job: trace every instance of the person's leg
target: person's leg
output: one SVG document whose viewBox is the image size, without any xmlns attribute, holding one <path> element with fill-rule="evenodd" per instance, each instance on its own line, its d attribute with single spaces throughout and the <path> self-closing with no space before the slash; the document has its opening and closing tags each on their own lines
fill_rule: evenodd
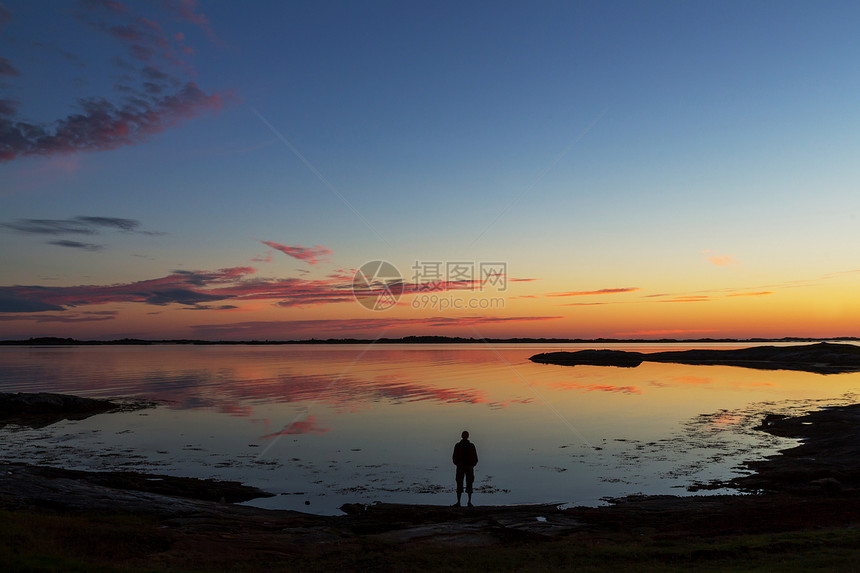
<svg viewBox="0 0 860 573">
<path fill-rule="evenodd" d="M 466 486 L 465 490 L 468 496 L 468 506 L 472 507 L 472 497 L 474 477 L 474 468 L 467 468 L 465 474 Z"/>
<path fill-rule="evenodd" d="M 465 475 L 463 468 L 457 467 L 456 475 L 457 491 L 457 499 L 456 506 L 460 506 L 461 502 L 461 496 L 463 492 L 463 483 Z"/>
</svg>

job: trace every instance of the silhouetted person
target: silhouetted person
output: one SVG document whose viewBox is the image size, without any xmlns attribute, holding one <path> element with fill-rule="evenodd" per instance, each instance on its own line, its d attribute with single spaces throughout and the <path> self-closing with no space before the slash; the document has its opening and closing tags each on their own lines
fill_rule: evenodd
<svg viewBox="0 0 860 573">
<path fill-rule="evenodd" d="M 457 502 L 454 506 L 460 506 L 461 496 L 464 490 L 463 483 L 465 477 L 465 491 L 468 496 L 468 506 L 472 507 L 471 499 L 472 495 L 474 478 L 474 467 L 478 462 L 478 458 L 475 446 L 469 440 L 469 431 L 463 431 L 461 435 L 462 439 L 454 447 L 452 460 L 456 467 L 457 497 Z"/>
</svg>

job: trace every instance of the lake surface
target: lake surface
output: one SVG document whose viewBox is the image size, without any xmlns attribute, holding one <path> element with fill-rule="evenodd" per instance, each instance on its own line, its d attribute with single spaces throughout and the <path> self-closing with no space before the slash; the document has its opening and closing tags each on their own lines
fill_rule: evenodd
<svg viewBox="0 0 860 573">
<path fill-rule="evenodd" d="M 451 452 L 463 429 L 469 430 L 478 450 L 475 504 L 554 502 L 597 506 L 604 497 L 640 493 L 684 494 L 688 484 L 737 475 L 736 465 L 746 459 L 760 458 L 792 443 L 752 430 L 764 412 L 794 412 L 820 406 L 858 402 L 860 373 L 827 375 L 730 367 L 644 363 L 637 368 L 537 365 L 527 359 L 538 352 L 606 347 L 647 352 L 693 348 L 739 348 L 740 344 L 555 344 L 496 344 L 366 345 L 0 347 L 0 391 L 64 393 L 90 397 L 133 397 L 163 401 L 159 407 L 142 411 L 107 414 L 36 429 L 8 426 L 0 431 L 0 458 L 89 470 L 127 469 L 187 476 L 237 480 L 277 494 L 249 505 L 333 514 L 345 502 L 389 502 L 447 504 L 455 501 Z"/>
</svg>

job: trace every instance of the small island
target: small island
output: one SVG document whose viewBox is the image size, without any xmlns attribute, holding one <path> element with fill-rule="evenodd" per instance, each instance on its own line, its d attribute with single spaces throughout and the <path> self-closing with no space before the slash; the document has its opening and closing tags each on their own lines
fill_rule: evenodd
<svg viewBox="0 0 860 573">
<path fill-rule="evenodd" d="M 587 365 L 635 367 L 644 362 L 673 363 L 695 365 L 723 365 L 770 370 L 790 370 L 829 374 L 860 371 L 860 345 L 821 342 L 816 344 L 788 346 L 759 346 L 747 348 L 726 350 L 700 349 L 648 353 L 614 350 L 585 350 L 573 352 L 555 352 L 538 354 L 530 357 L 532 362 L 567 366 Z"/>
</svg>

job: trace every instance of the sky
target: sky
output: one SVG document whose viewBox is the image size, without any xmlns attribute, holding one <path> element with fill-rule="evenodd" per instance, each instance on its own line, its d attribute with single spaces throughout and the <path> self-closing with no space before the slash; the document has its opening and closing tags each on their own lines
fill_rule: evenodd
<svg viewBox="0 0 860 573">
<path fill-rule="evenodd" d="M 615 338 L 829 337 L 860 336 L 859 208 L 860 156 L 860 5 L 855 2 L 572 2 L 255 2 L 188 0 L 0 1 L 0 339 L 58 336 L 91 339 L 275 340 L 411 336 Z"/>
</svg>

